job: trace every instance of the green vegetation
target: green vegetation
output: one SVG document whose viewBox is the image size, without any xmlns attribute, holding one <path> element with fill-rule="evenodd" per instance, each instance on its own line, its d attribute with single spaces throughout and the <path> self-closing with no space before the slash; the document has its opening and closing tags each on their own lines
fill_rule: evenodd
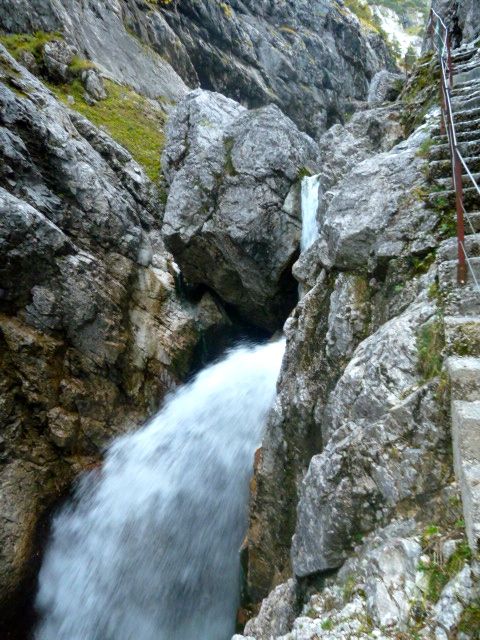
<svg viewBox="0 0 480 640">
<path fill-rule="evenodd" d="M 114 139 L 128 150 L 136 161 L 144 167 L 147 174 L 152 180 L 158 180 L 160 175 L 160 157 L 164 142 L 164 132 L 165 114 L 157 103 L 138 94 L 130 88 L 122 86 L 112 81 L 106 80 L 107 99 L 93 103 L 85 101 L 85 91 L 81 81 L 82 72 L 96 67 L 92 62 L 75 55 L 69 66 L 69 81 L 64 84 L 58 84 L 49 79 L 48 86 L 59 99 L 83 115 L 97 126 L 105 129 Z M 27 52 L 33 55 L 39 66 L 39 74 L 47 77 L 43 62 L 43 48 L 45 44 L 62 38 L 60 33 L 47 33 L 38 31 L 33 34 L 11 34 L 0 36 L 0 41 L 16 59 L 21 59 L 22 55 Z M 161 4 L 168 4 L 171 0 L 161 0 Z"/>
<path fill-rule="evenodd" d="M 404 106 L 401 122 L 405 130 L 405 134 L 408 136 L 422 123 L 426 114 L 434 104 L 438 103 L 439 99 L 438 93 L 439 81 L 439 67 L 432 55 L 431 53 L 419 59 L 415 64 L 412 74 L 401 95 Z"/>
<path fill-rule="evenodd" d="M 461 540 L 452 556 L 445 563 L 438 553 L 433 553 L 428 563 L 422 562 L 418 568 L 425 574 L 427 580 L 426 591 L 425 595 L 428 601 L 435 603 L 437 602 L 443 589 L 450 580 L 462 570 L 465 564 L 471 560 L 472 556 L 471 551 L 466 540 Z M 427 548 L 432 544 L 433 535 L 428 539 Z M 434 536 L 440 536 L 439 532 Z"/>
<path fill-rule="evenodd" d="M 224 2 L 220 2 L 220 6 L 225 16 L 230 20 L 233 16 L 233 11 L 232 7 L 228 4 Z"/>
<path fill-rule="evenodd" d="M 163 129 L 165 117 L 159 106 L 128 88 L 119 85 L 111 81 L 106 81 L 107 99 L 97 102 L 93 105 L 87 104 L 84 98 L 84 90 L 80 80 L 74 80 L 71 84 L 58 86 L 48 85 L 60 100 L 68 104 L 68 96 L 72 96 L 75 101 L 72 107 L 96 125 L 105 129 L 112 137 L 129 151 L 137 162 L 144 167 L 148 176 L 153 180 L 158 180 L 160 172 L 160 156 L 164 143 L 164 136 Z"/>
<path fill-rule="evenodd" d="M 466 606 L 462 614 L 458 627 L 458 631 L 468 634 L 469 638 L 472 640 L 480 640 L 480 599 L 477 600 Z"/>
<path fill-rule="evenodd" d="M 434 262 L 436 257 L 436 251 L 430 251 L 426 256 L 422 257 L 412 256 L 409 258 L 410 264 L 410 270 L 414 276 L 420 275 L 428 272 L 431 266 Z"/>
<path fill-rule="evenodd" d="M 37 31 L 32 34 L 12 34 L 0 35 L 0 42 L 8 49 L 12 56 L 19 60 L 23 53 L 29 53 L 33 55 L 37 62 L 41 62 L 43 53 L 43 48 L 46 43 L 63 38 L 62 34 L 58 33 L 49 33 L 41 31 Z"/>
<path fill-rule="evenodd" d="M 423 326 L 420 330 L 417 336 L 417 342 L 418 358 L 417 369 L 423 380 L 427 381 L 441 374 L 443 359 L 443 349 L 445 344 L 444 327 L 443 323 L 439 318 Z"/>
<path fill-rule="evenodd" d="M 434 145 L 434 141 L 429 137 L 428 136 L 421 144 L 417 152 L 417 156 L 418 156 L 425 159 L 429 157 L 430 151 L 433 145 Z"/>
<path fill-rule="evenodd" d="M 332 630 L 334 625 L 333 626 L 333 621 L 330 619 L 325 619 L 321 624 L 321 628 L 324 630 Z"/>
</svg>

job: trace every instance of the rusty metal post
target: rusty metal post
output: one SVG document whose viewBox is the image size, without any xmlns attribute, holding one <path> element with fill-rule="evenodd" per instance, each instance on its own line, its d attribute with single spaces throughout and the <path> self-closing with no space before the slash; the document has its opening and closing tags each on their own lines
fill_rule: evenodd
<svg viewBox="0 0 480 640">
<path fill-rule="evenodd" d="M 453 87 L 453 65 L 452 61 L 451 44 L 451 36 L 449 33 L 447 36 L 447 58 L 448 62 L 449 80 L 450 89 L 454 88 Z"/>
<path fill-rule="evenodd" d="M 441 110 L 440 127 L 440 131 L 441 135 L 445 135 L 446 131 L 446 116 L 447 112 L 445 90 L 443 80 L 443 76 L 442 74 L 440 85 L 440 92 Z"/>
<path fill-rule="evenodd" d="M 462 166 L 456 147 L 453 151 L 454 171 L 454 177 L 456 197 L 457 232 L 458 257 L 457 280 L 458 284 L 463 285 L 467 283 L 467 269 L 465 252 L 464 247 L 465 238 L 464 219 L 463 189 L 462 176 Z"/>
</svg>

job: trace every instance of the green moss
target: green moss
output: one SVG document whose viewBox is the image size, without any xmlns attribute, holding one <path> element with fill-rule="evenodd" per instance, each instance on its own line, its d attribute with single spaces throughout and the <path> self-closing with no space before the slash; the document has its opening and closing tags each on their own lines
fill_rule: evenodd
<svg viewBox="0 0 480 640">
<path fill-rule="evenodd" d="M 309 168 L 305 167 L 301 167 L 298 172 L 297 176 L 297 180 L 301 181 L 306 177 L 310 177 L 314 175 L 312 171 Z"/>
<path fill-rule="evenodd" d="M 233 16 L 233 10 L 231 6 L 224 2 L 220 2 L 220 6 L 225 16 L 230 20 Z"/>
<path fill-rule="evenodd" d="M 441 373 L 443 362 L 443 349 L 445 344 L 444 327 L 442 320 L 436 320 L 425 325 L 421 328 L 417 337 L 418 362 L 417 365 L 418 372 L 425 381 L 437 376 Z"/>
<path fill-rule="evenodd" d="M 41 31 L 37 31 L 32 34 L 12 34 L 0 35 L 0 41 L 15 58 L 19 60 L 22 54 L 26 52 L 31 53 L 39 63 L 43 54 L 43 48 L 46 43 L 63 38 L 62 34 L 57 32 L 50 33 Z"/>
<path fill-rule="evenodd" d="M 158 180 L 160 173 L 160 156 L 164 143 L 164 134 L 163 129 L 165 117 L 162 111 L 153 105 L 151 101 L 130 89 L 107 80 L 105 84 L 108 95 L 106 99 L 89 106 L 83 97 L 85 91 L 79 80 L 74 80 L 72 83 L 60 86 L 50 85 L 51 90 L 56 94 L 59 99 L 66 103 L 69 95 L 75 99 L 73 108 L 83 115 L 96 125 L 105 128 L 112 137 L 129 151 L 137 162 L 144 167 L 148 176 L 153 180 Z"/>
<path fill-rule="evenodd" d="M 96 68 L 95 64 L 89 60 L 83 59 L 78 56 L 74 56 L 69 66 L 69 69 L 73 77 L 79 77 L 83 71 Z"/>
<path fill-rule="evenodd" d="M 411 256 L 409 260 L 410 260 L 410 270 L 414 276 L 420 275 L 428 272 L 431 266 L 435 261 L 436 255 L 436 251 L 430 251 L 427 255 L 423 257 Z"/>
<path fill-rule="evenodd" d="M 343 587 L 343 599 L 345 603 L 349 602 L 354 594 L 356 585 L 356 581 L 355 576 L 351 575 L 346 578 Z"/>
<path fill-rule="evenodd" d="M 232 154 L 234 144 L 234 140 L 231 138 L 226 138 L 224 142 L 226 154 L 225 166 L 225 170 L 227 174 L 232 176 L 237 175 L 238 172 L 236 170 L 233 163 Z"/>
<path fill-rule="evenodd" d="M 480 640 L 480 599 L 477 600 L 466 606 L 461 616 L 458 627 L 458 631 L 468 634 L 469 638 L 472 640 Z"/>
<path fill-rule="evenodd" d="M 332 630 L 334 626 L 333 621 L 330 619 L 325 619 L 321 624 L 321 628 L 324 630 Z"/>
<path fill-rule="evenodd" d="M 422 158 L 428 158 L 432 147 L 434 145 L 434 141 L 429 137 L 422 142 L 417 152 L 417 156 L 421 157 Z"/>
<path fill-rule="evenodd" d="M 429 558 L 429 562 L 421 562 L 418 569 L 425 574 L 426 580 L 425 598 L 432 603 L 437 603 L 443 589 L 449 581 L 461 571 L 466 563 L 470 562 L 472 558 L 472 554 L 467 541 L 465 537 L 460 541 L 451 557 L 445 562 L 442 558 L 442 554 L 438 552 L 438 548 L 445 539 L 439 526 L 434 524 L 427 526 L 423 533 L 421 540 L 423 549 Z"/>
<path fill-rule="evenodd" d="M 415 128 L 419 126 L 423 121 L 426 114 L 434 104 L 439 103 L 438 86 L 439 88 L 439 68 L 431 54 L 419 60 L 415 64 L 410 77 L 400 97 L 404 104 L 404 108 L 401 118 L 401 122 L 405 130 L 407 136 L 411 134 Z"/>
</svg>

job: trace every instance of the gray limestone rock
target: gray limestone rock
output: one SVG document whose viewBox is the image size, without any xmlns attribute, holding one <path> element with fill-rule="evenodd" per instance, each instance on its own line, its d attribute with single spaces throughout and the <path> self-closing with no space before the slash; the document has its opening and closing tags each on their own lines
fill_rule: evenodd
<svg viewBox="0 0 480 640">
<path fill-rule="evenodd" d="M 290 580 L 274 589 L 268 597 L 263 601 L 259 614 L 253 619 L 247 622 L 244 632 L 246 636 L 251 636 L 258 640 L 270 640 L 284 634 L 291 628 L 297 612 L 298 602 L 298 591 L 296 583 L 292 578 Z"/>
<path fill-rule="evenodd" d="M 187 375 L 201 332 L 218 330 L 230 321 L 208 293 L 195 304 L 178 296 L 172 256 L 165 250 L 161 238 L 162 210 L 157 189 L 130 154 L 92 124 L 55 100 L 52 93 L 0 48 L 0 280 L 0 420 L 2 441 L 0 447 L 0 635 L 6 632 L 3 626 L 23 605 L 22 595 L 33 583 L 36 528 L 43 515 L 66 492 L 76 475 L 100 460 L 103 449 L 114 436 L 137 427 L 156 410 L 164 396 Z"/>
<path fill-rule="evenodd" d="M 280 325 L 296 299 L 296 287 L 289 271 L 298 251 L 301 224 L 299 206 L 292 207 L 292 198 L 299 198 L 299 178 L 306 167 L 316 167 L 318 149 L 312 139 L 298 131 L 294 124 L 274 106 L 248 112 L 236 103 L 220 95 L 198 90 L 189 95 L 174 111 L 168 125 L 163 164 L 165 175 L 170 185 L 163 230 L 166 243 L 190 283 L 207 285 L 251 322 L 274 330 Z"/>
<path fill-rule="evenodd" d="M 435 455 L 447 436 L 439 423 L 431 385 L 422 386 L 417 369 L 417 333 L 436 311 L 425 297 L 411 306 L 402 314 L 383 325 L 379 330 L 359 345 L 332 393 L 323 415 L 323 439 L 325 446 L 322 453 L 313 457 L 302 485 L 298 508 L 296 532 L 292 544 L 292 563 L 296 575 L 301 576 L 340 566 L 345 559 L 356 535 L 367 532 L 394 510 L 397 503 L 429 489 L 424 480 L 429 477 L 430 488 L 441 479 Z"/>
</svg>

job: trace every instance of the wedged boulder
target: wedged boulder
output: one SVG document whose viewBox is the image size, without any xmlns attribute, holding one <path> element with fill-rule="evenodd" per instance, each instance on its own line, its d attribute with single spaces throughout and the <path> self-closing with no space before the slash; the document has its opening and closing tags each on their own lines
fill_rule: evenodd
<svg viewBox="0 0 480 640">
<path fill-rule="evenodd" d="M 251 322 L 271 330 L 280 327 L 296 298 L 296 285 L 290 275 L 291 266 L 298 253 L 301 224 L 299 193 L 300 178 L 306 169 L 314 168 L 318 160 L 318 146 L 273 105 L 249 112 L 236 103 L 218 94 L 198 90 L 189 94 L 173 113 L 167 129 L 167 142 L 163 157 L 163 167 L 170 189 L 165 213 L 163 231 L 165 242 L 174 255 L 188 283 L 206 285 Z"/>
</svg>

